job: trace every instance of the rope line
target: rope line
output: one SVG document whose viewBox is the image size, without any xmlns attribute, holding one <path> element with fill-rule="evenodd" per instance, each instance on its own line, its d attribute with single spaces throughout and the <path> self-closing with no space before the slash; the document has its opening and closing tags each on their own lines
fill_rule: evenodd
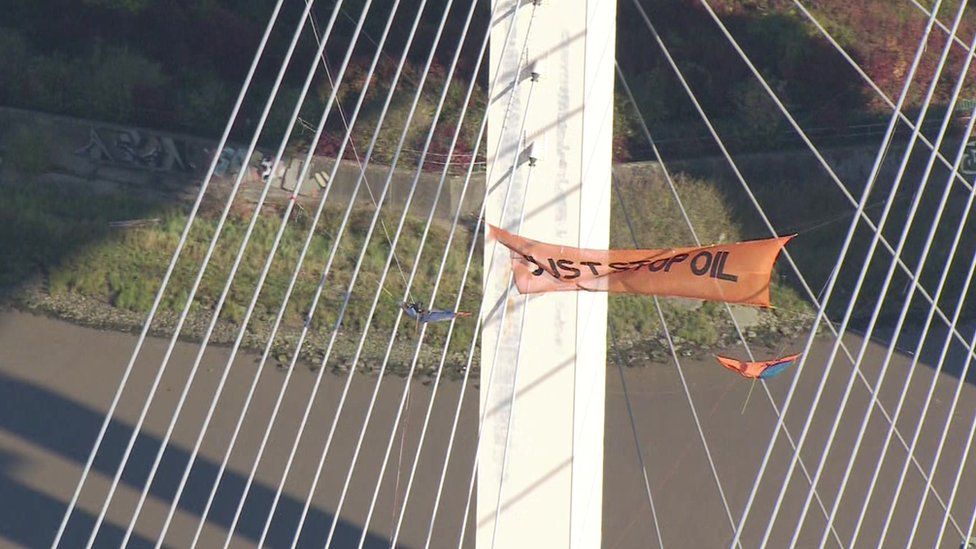
<svg viewBox="0 0 976 549">
<path fill-rule="evenodd" d="M 86 545 L 87 549 L 91 549 L 102 524 L 140 431 L 144 422 L 159 385 L 168 365 L 177 341 L 213 254 L 234 200 L 247 172 L 246 165 L 242 167 L 236 178 L 213 235 L 179 317 L 172 336 L 165 352 L 160 368 L 158 369 L 135 426 L 129 438 L 120 464 L 117 468 L 102 507 Z M 253 136 L 249 144 L 245 158 L 249 158 L 253 155 L 258 140 L 267 120 L 288 66 L 301 35 L 305 20 L 311 8 L 310 4 L 304 12 L 296 31 L 293 36 Z M 272 179 L 271 177 L 263 190 L 265 196 Z M 219 310 L 214 312 L 212 322 L 216 322 Z M 257 216 L 260 212 L 256 209 L 253 216 Z M 189 384 L 184 389 L 184 398 Z M 157 457 L 156 464 L 161 456 L 161 452 Z M 241 253 L 236 260 L 239 262 Z M 252 218 L 252 228 L 255 218 Z M 301 106 L 300 100 L 297 109 Z"/>
<path fill-rule="evenodd" d="M 376 224 L 379 219 L 381 210 L 377 209 L 373 217 L 355 268 L 331 335 L 329 343 L 301 421 L 273 501 L 267 516 L 259 542 L 259 546 L 263 544 L 271 525 L 286 481 L 289 474 L 315 400 L 326 364 L 332 350 L 351 297 Z M 411 122 L 415 113 L 430 67 L 436 47 L 447 19 L 451 2 L 448 2 L 426 65 L 402 132 L 396 153 L 391 163 L 390 172 L 378 203 L 383 203 L 388 193 L 396 165 Z M 339 521 L 339 511 L 337 508 L 330 530 L 330 538 Z M 406 202 L 403 215 L 406 216 L 415 187 L 413 187 Z M 401 233 L 403 216 L 394 238 L 393 247 Z M 297 542 L 300 531 L 297 531 L 292 543 L 293 548 Z M 422 11 L 426 4 L 424 0 L 418 11 Z M 353 375 L 355 369 L 350 367 L 349 376 Z M 386 276 L 379 281 L 382 288 Z M 293 368 L 298 353 L 293 359 Z"/>
<path fill-rule="evenodd" d="M 373 217 L 344 299 L 338 314 L 323 361 L 323 365 L 319 370 L 301 421 L 272 504 L 267 516 L 259 544 L 263 543 L 272 522 L 284 485 L 294 461 L 298 446 L 304 432 L 321 381 L 325 363 L 330 355 L 349 302 L 381 210 L 377 210 Z M 408 130 L 420 99 L 439 39 L 447 19 L 448 10 L 445 10 L 437 35 L 423 71 L 423 76 L 414 97 L 385 185 L 378 204 L 383 204 L 389 189 L 399 157 L 400 150 L 405 142 Z M 411 191 L 404 208 L 404 216 L 407 214 L 415 186 Z M 330 538 L 338 523 L 338 510 L 330 531 Z M 394 239 L 394 246 L 402 228 L 403 216 L 401 218 L 401 224 Z M 298 353 L 292 360 L 293 368 Z M 422 2 L 421 9 L 425 6 L 427 2 Z M 438 110 L 444 105 L 442 100 Z M 414 32 L 411 32 L 411 42 Z M 412 31 L 417 30 L 415 25 Z M 310 317 L 314 312 L 314 307 Z"/>
<path fill-rule="evenodd" d="M 78 482 L 63 516 L 52 544 L 52 549 L 59 546 L 71 516 L 77 505 L 80 494 L 89 475 L 96 455 L 103 441 L 107 430 L 141 349 L 178 260 L 187 240 L 194 220 L 211 181 L 219 160 L 220 154 L 227 142 L 264 50 L 279 15 L 283 0 L 277 0 L 248 71 L 208 169 L 189 214 L 173 255 L 167 268 L 136 343 L 135 348 L 126 366 L 118 387 L 97 435 Z"/>
<path fill-rule="evenodd" d="M 351 384 L 352 376 L 361 355 L 370 324 L 381 296 L 377 290 L 374 297 L 370 312 L 364 325 L 364 329 L 355 353 L 345 385 L 315 474 L 312 481 L 299 524 L 299 528 L 303 524 L 313 497 L 338 424 L 339 419 L 343 410 L 348 389 Z M 441 178 L 418 246 L 414 264 L 404 289 L 404 299 L 408 298 L 420 261 L 429 231 L 446 177 L 446 170 L 445 176 Z M 451 81 L 473 16 L 477 3 L 473 1 L 470 6 L 457 49 L 449 69 L 447 82 Z M 413 181 L 411 193 L 408 198 L 396 232 L 397 236 L 391 244 L 391 254 L 394 252 L 413 197 L 413 193 L 422 172 L 424 155 L 422 156 Z M 428 150 L 441 115 L 442 108 L 446 99 L 449 88 L 447 84 L 443 89 L 434 118 L 423 149 Z M 367 417 L 371 415 L 380 384 L 385 373 L 389 355 L 389 348 L 379 373 Z M 467 105 L 477 81 L 477 69 L 473 72 L 463 112 L 466 113 Z M 385 267 L 380 278 L 381 288 L 389 272 L 391 255 L 388 255 Z M 363 534 L 360 544 L 364 542 L 373 506 L 375 506 L 375 497 L 369 514 L 362 528 Z M 368 418 L 364 423 L 354 456 L 358 455 L 368 422 Z M 335 512 L 337 518 L 341 508 L 342 499 L 340 495 L 340 503 Z M 463 121 L 463 113 L 456 130 L 460 132 L 460 125 Z M 355 463 L 356 456 L 350 468 L 349 480 Z M 394 440 L 396 427 L 390 439 L 391 446 Z M 394 327 L 391 338 L 395 338 L 397 328 Z M 445 248 L 445 255 L 450 251 L 450 243 Z M 403 311 L 398 310 L 398 321 Z M 333 530 L 338 521 L 333 521 Z M 408 384 L 412 372 L 407 376 Z M 327 354 L 322 363 L 329 359 Z M 401 413 L 404 404 L 401 400 Z"/>
<path fill-rule="evenodd" d="M 608 319 L 608 329 L 615 358 L 615 362 L 624 396 L 637 456 L 640 467 L 653 522 L 659 548 L 664 549 L 663 539 L 650 484 L 649 477 L 646 466 L 630 398 L 623 367 L 623 360 L 618 345 L 614 324 L 612 320 Z"/>
<path fill-rule="evenodd" d="M 269 177 L 258 200 L 223 289 L 215 308 L 196 356 L 161 445 L 157 453 L 122 544 L 126 545 L 131 535 L 174 429 L 219 317 L 233 284 L 239 267 L 274 178 Z M 300 111 L 317 71 L 317 62 L 313 62 L 294 109 L 288 126 L 281 141 L 272 164 L 271 174 L 275 173 L 283 157 L 288 140 L 295 125 Z M 280 237 L 274 243 L 269 252 L 236 340 L 242 339 L 268 273 L 280 242 Z M 282 235 L 296 200 L 289 200 L 278 233 Z M 315 57 L 322 55 L 328 38 L 331 34 L 332 25 L 328 25 L 325 34 L 325 39 L 319 40 L 319 49 Z M 314 152 L 310 147 L 305 159 L 302 170 L 306 176 L 311 164 Z M 336 98 L 333 94 L 325 110 L 320 125 L 323 128 Z M 233 362 L 234 356 L 230 356 L 220 381 L 225 381 Z M 341 79 L 344 75 L 350 57 L 348 55 L 340 73 Z M 217 394 L 210 404 L 212 409 L 216 407 Z M 350 54 L 356 42 L 352 42 L 349 49 Z M 190 469 L 189 465 L 185 470 L 187 476 Z M 301 188 L 296 185 L 295 193 Z M 311 1 L 307 5 L 311 10 Z M 316 136 L 322 133 L 318 130 Z"/>
<path fill-rule="evenodd" d="M 783 406 L 783 410 L 788 410 L 792 401 L 801 375 L 816 336 L 817 328 L 820 324 L 837 282 L 843 262 L 851 245 L 860 216 L 877 179 L 884 153 L 891 141 L 898 116 L 892 116 L 885 134 L 885 138 L 876 158 L 858 206 L 858 216 L 853 219 L 842 244 L 834 270 L 830 275 L 823 299 L 823 305 L 819 308 L 811 330 L 797 366 L 797 372 L 792 381 Z M 778 433 L 784 421 L 779 420 L 774 429 L 761 464 L 744 509 L 733 541 L 738 541 L 753 504 L 760 482 L 764 476 Z M 903 106 L 916 71 L 919 65 L 925 44 L 934 24 L 934 14 L 929 20 L 918 46 L 895 110 L 900 111 Z M 767 543 L 776 514 L 782 501 L 782 490 L 774 507 L 773 518 L 763 535 L 763 544 Z M 842 335 L 846 330 L 852 307 L 848 306 L 839 330 L 838 341 L 842 339 Z M 810 427 L 813 411 L 811 411 L 804 423 L 804 427 L 800 437 L 800 448 L 802 446 Z M 871 246 L 871 252 L 883 237 L 879 228 L 871 227 L 874 231 Z M 789 471 L 785 477 L 788 484 L 796 460 L 791 458 Z M 828 374 L 824 374 L 817 391 L 816 403 L 823 390 L 823 382 Z M 717 17 L 714 17 L 732 42 L 735 42 Z M 837 344 L 834 344 L 831 354 L 836 357 Z M 937 0 L 937 5 L 933 12 L 938 12 L 938 8 L 941 4 L 941 0 Z M 831 359 L 827 364 L 828 372 L 833 363 Z M 854 362 L 854 369 L 858 368 L 859 362 Z M 705 4 L 710 14 L 715 15 Z M 756 72 L 760 81 L 763 78 Z M 735 43 L 736 50 L 741 51 Z M 893 254 L 896 260 L 899 255 Z M 917 130 L 912 135 L 919 134 Z M 869 251 L 868 258 L 872 255 Z M 794 456 L 799 454 L 795 451 Z M 893 196 L 894 192 L 888 195 Z"/>
<path fill-rule="evenodd" d="M 465 395 L 474 355 L 482 325 L 483 318 L 486 311 L 483 303 L 480 309 L 473 334 L 469 346 L 468 355 L 451 429 L 441 471 L 430 521 L 428 527 L 428 531 L 424 547 L 429 549 L 440 501 L 453 448 Z M 448 329 L 448 333 L 438 366 L 438 371 L 442 371 L 453 334 L 453 329 L 456 321 L 452 320 Z M 470 245 L 463 278 L 466 278 L 477 244 L 477 239 L 473 238 Z M 476 227 L 475 234 L 479 233 L 486 214 L 487 199 L 483 200 Z M 510 178 L 506 190 L 506 194 L 502 202 L 502 219 L 509 203 L 509 197 L 512 186 L 512 179 Z M 490 394 L 494 372 L 492 367 L 488 374 L 488 383 L 486 387 L 486 398 Z M 459 544 L 463 542 L 465 526 L 467 522 L 468 508 L 466 507 L 459 540 Z M 474 487 L 474 474 L 472 474 L 467 501 L 470 502 Z M 504 325 L 507 308 L 502 307 L 499 325 Z M 494 263 L 497 241 L 493 245 L 492 258 L 488 268 L 490 270 Z M 474 469 L 476 469 L 477 456 L 480 446 L 480 436 L 475 451 L 475 462 Z M 460 306 L 462 296 L 459 292 L 455 305 L 456 308 Z M 511 284 L 502 298 L 507 301 Z M 483 134 L 484 126 L 487 122 L 487 115 L 484 120 L 482 129 L 479 135 Z M 415 471 L 416 463 L 419 458 L 420 446 L 413 468 Z M 510 109 L 514 93 L 510 98 L 507 110 Z M 499 337 L 496 341 L 496 355 L 500 339 Z M 486 416 L 482 416 L 481 420 L 482 424 Z M 507 120 L 507 115 L 503 117 L 503 121 Z M 402 522 L 402 513 L 398 521 Z M 509 37 L 514 24 L 510 28 Z M 521 224 L 515 229 L 520 230 Z M 431 412 L 428 408 L 428 417 Z M 531 19 L 529 27 L 531 30 Z M 433 398 L 430 405 L 432 407 Z M 505 42 L 507 45 L 508 37 Z M 412 469 L 411 476 L 414 472 Z M 520 68 L 516 73 L 520 72 Z"/>
<path fill-rule="evenodd" d="M 313 238 L 314 232 L 325 206 L 327 193 L 320 202 L 294 270 L 248 393 L 229 445 L 223 458 L 221 468 L 209 494 L 207 503 L 195 536 L 195 546 L 211 509 L 217 491 L 255 391 L 260 373 L 267 361 Z M 368 165 L 403 69 L 409 49 L 404 49 L 367 151 L 364 164 L 345 211 L 314 295 L 311 308 L 299 338 L 297 350 L 300 351 L 325 284 L 351 213 Z M 229 541 L 238 520 L 265 448 L 291 378 L 298 355 L 297 351 L 291 360 L 258 451 L 251 468 L 244 492 L 238 504 L 225 545 Z M 391 26 L 398 2 L 391 9 L 391 16 L 384 31 L 384 40 Z M 413 28 L 414 32 L 424 10 L 418 10 Z M 377 65 L 378 51 L 372 63 L 368 80 Z M 356 107 L 358 113 L 366 92 L 365 86 Z M 333 181 L 339 164 L 335 162 L 329 180 Z M 316 377 L 316 388 L 321 379 L 321 370 Z M 351 133 L 347 132 L 346 143 Z"/>
<path fill-rule="evenodd" d="M 886 376 L 895 347 L 917 284 L 913 282 L 903 306 L 877 380 L 871 394 L 871 399 L 865 411 L 851 457 L 848 462 L 838 495 L 835 502 L 834 515 L 843 495 L 855 460 L 860 449 L 874 403 L 878 401 L 878 393 Z M 901 252 L 906 241 L 915 215 L 930 178 L 935 159 L 931 154 L 922 177 L 919 189 L 915 191 L 913 200 L 899 240 L 898 251 Z M 889 267 L 861 345 L 858 357 L 860 362 L 864 356 L 874 330 L 894 273 L 894 262 Z M 921 260 L 915 270 L 916 278 L 920 275 L 927 258 L 937 229 L 951 191 L 953 179 L 950 174 L 921 255 Z M 950 102 L 950 108 L 945 116 L 936 141 L 938 149 L 947 132 L 951 118 L 952 109 L 958 100 L 972 57 L 968 55 Z M 877 470 L 872 479 L 852 538 L 855 542 L 877 478 Z M 919 358 L 916 354 L 909 370 L 909 374 L 902 397 L 896 407 L 893 424 L 897 424 L 902 409 L 903 399 L 907 392 L 913 372 Z M 934 295 L 937 303 L 939 301 L 957 247 L 953 249 L 946 262 L 946 266 Z M 831 435 L 835 433 L 838 424 L 848 402 L 849 390 L 842 401 Z M 921 346 L 924 342 L 935 311 L 930 309 L 926 327 L 921 336 L 916 352 L 920 351 Z M 961 142 L 953 167 L 958 168 L 962 161 L 966 147 L 965 137 Z M 885 457 L 891 438 L 891 432 L 889 428 L 879 461 L 878 470 Z M 914 450 L 920 430 L 916 430 L 906 454 L 910 457 L 914 454 Z M 825 461 L 833 440 L 831 436 L 821 458 L 821 469 Z M 955 327 L 962 305 L 960 300 L 953 316 L 952 327 Z M 866 277 L 867 267 L 871 256 L 869 255 L 862 272 Z M 973 119 L 968 125 L 967 136 L 973 129 Z M 976 39 L 974 39 L 970 51 L 976 51 Z M 926 487 L 931 486 L 931 475 L 926 481 Z M 882 541 L 887 530 L 887 524 L 883 529 Z M 958 227 L 960 235 L 965 222 Z M 907 155 L 902 163 L 907 164 Z M 801 512 L 801 527 L 804 516 Z M 856 290 L 852 304 L 858 294 Z M 949 52 L 948 43 L 945 52 Z M 938 377 L 937 369 L 934 379 Z M 906 459 L 906 465 L 911 460 Z M 946 343 L 952 340 L 947 338 Z"/>
<path fill-rule="evenodd" d="M 639 109 L 629 86 L 624 78 L 618 64 L 616 70 L 628 99 L 637 113 L 641 128 L 659 162 L 671 193 L 688 227 L 697 246 L 702 246 L 702 242 L 694 228 L 684 203 L 679 194 L 670 171 L 665 164 L 651 135 L 645 119 Z M 617 179 L 613 177 L 612 183 L 620 205 L 634 245 L 637 249 L 641 247 L 636 235 L 626 203 L 621 196 Z M 729 304 L 724 302 L 724 307 L 736 331 L 738 337 L 751 361 L 757 361 Z M 764 379 L 759 381 L 775 414 L 779 417 L 780 411 Z M 795 450 L 796 446 L 790 431 L 784 427 L 784 431 L 791 448 Z M 808 481 L 813 483 L 806 467 L 801 461 L 801 468 Z M 826 518 L 826 508 L 818 493 L 816 498 Z M 831 530 L 839 546 L 843 546 L 836 531 Z"/>
<path fill-rule="evenodd" d="M 781 233 L 775 229 L 746 180 L 708 116 L 705 112 L 679 67 L 677 66 L 663 42 L 658 41 L 668 61 L 696 110 L 712 136 L 756 211 L 772 236 L 777 236 Z M 821 301 L 823 292 L 826 288 L 826 282 L 819 292 L 814 292 L 793 258 L 790 250 L 784 249 L 782 254 L 815 308 L 822 308 Z M 841 348 L 852 365 L 855 361 L 854 356 L 841 339 Z M 839 333 L 825 313 L 823 321 L 835 337 Z M 879 408 L 887 422 L 891 424 L 891 415 L 879 401 Z M 871 385 L 862 372 L 858 369 L 858 374 L 865 388 L 870 389 Z M 904 448 L 908 449 L 908 443 L 897 428 L 895 433 Z M 941 505 L 945 507 L 944 501 L 933 485 L 931 491 Z M 917 470 L 924 476 L 924 469 L 913 456 L 913 462 Z M 952 524 L 961 536 L 962 531 L 953 518 Z M 626 81 L 622 73 L 618 73 L 625 85 Z M 645 12 L 641 17 L 648 23 Z"/>
<path fill-rule="evenodd" d="M 350 138 L 349 146 L 359 170 L 363 172 L 363 180 L 369 197 L 374 207 L 379 208 L 367 176 L 365 167 L 359 155 L 354 141 Z M 320 56 L 323 67 L 331 88 L 338 88 L 337 84 L 333 80 L 328 65 L 326 53 L 324 51 Z M 347 121 L 342 107 L 341 102 L 337 102 L 337 111 L 344 128 L 348 131 L 351 131 L 351 126 Z M 406 286 L 406 280 L 402 266 L 397 256 L 394 254 L 394 261 L 399 272 L 401 278 Z M 391 241 L 390 233 L 385 220 L 381 219 L 380 223 L 387 241 L 389 244 Z M 317 28 L 314 12 L 309 21 L 317 41 L 319 42 Z M 364 30 L 362 34 L 375 44 L 375 43 Z M 342 157 L 340 156 L 335 159 L 337 163 L 341 161 Z M 337 8 L 344 14 L 341 5 Z M 317 146 L 318 140 L 313 142 L 313 146 Z M 314 0 L 304 0 L 309 3 Z M 367 87 L 371 80 L 367 80 Z"/>
<path fill-rule="evenodd" d="M 414 460 L 407 489 L 407 494 L 409 494 L 409 490 L 413 480 L 417 465 L 419 463 L 420 453 L 431 415 L 435 396 L 439 381 L 439 377 L 443 367 L 443 359 L 437 368 L 438 376 L 425 418 L 425 420 L 418 446 L 417 454 Z M 482 214 L 479 218 L 469 250 L 465 268 L 456 302 L 456 308 L 460 306 L 461 299 L 463 295 L 463 291 L 477 242 L 477 236 L 480 232 L 481 227 L 484 217 L 484 206 L 482 206 Z M 419 357 L 422 341 L 426 331 L 427 325 L 423 325 L 418 339 L 418 343 L 415 347 L 414 354 L 411 365 L 411 373 L 415 370 Z M 406 508 L 406 496 L 405 494 L 404 505 L 398 518 L 391 546 L 394 547 L 398 538 L 400 528 L 402 524 L 403 514 Z M 437 279 L 431 297 L 431 303 L 436 295 L 439 287 L 440 275 L 446 265 L 447 254 L 445 253 L 442 260 Z M 376 488 L 373 496 L 374 501 L 378 495 L 381 484 L 382 474 L 382 468 L 379 476 L 378 476 Z M 531 98 L 531 87 L 526 101 L 527 107 Z M 394 422 L 394 430 L 399 420 L 400 416 L 398 412 L 398 415 Z M 448 343 L 445 344 L 443 353 L 445 357 L 448 347 Z M 409 392 L 409 385 L 405 390 L 404 395 L 404 400 Z M 384 459 L 384 469 L 389 453 L 389 447 L 387 453 L 387 458 Z M 508 187 L 511 188 L 511 181 Z M 365 522 L 368 526 L 369 521 Z"/>
<path fill-rule="evenodd" d="M 442 359 L 437 368 L 431 399 L 428 405 L 415 456 L 405 491 L 404 498 L 391 541 L 391 547 L 395 547 L 399 534 L 410 493 L 433 408 L 443 369 L 444 362 L 456 319 L 452 319 L 442 355 Z M 468 172 L 461 190 L 458 206 L 449 232 L 447 241 L 432 291 L 428 302 L 432 304 L 435 302 L 462 211 L 463 201 L 469 187 L 473 166 L 469 166 Z M 482 211 L 472 235 L 472 239 L 458 291 L 454 309 L 459 310 L 477 241 L 477 237 L 480 233 L 484 210 L 484 201 Z M 427 324 L 423 324 L 420 330 L 414 352 L 408 377 L 409 380 L 416 368 L 424 338 L 426 334 Z M 472 157 L 477 155 L 487 126 L 488 116 L 485 112 L 472 153 Z M 490 31 L 485 34 L 473 73 L 477 75 L 489 43 Z M 460 120 L 464 118 L 477 79 L 473 78 L 467 92 L 460 115 Z M 398 318 L 391 337 L 384 360 L 384 365 L 389 356 L 399 323 L 400 318 Z M 461 126 L 459 121 L 456 127 L 449 150 L 453 152 L 460 134 Z M 502 51 L 500 57 L 504 57 L 504 53 L 507 48 L 514 27 L 510 27 L 502 46 Z M 383 473 L 381 469 L 373 497 L 374 504 L 382 482 Z M 489 94 L 496 88 L 498 79 L 501 73 L 497 72 L 494 80 L 489 87 Z M 450 154 L 441 175 L 441 185 L 447 174 L 447 166 L 450 162 Z M 409 384 L 407 384 L 402 398 L 409 402 Z M 393 433 L 395 433 L 400 416 L 399 410 L 397 418 L 394 422 Z M 489 19 L 494 19 L 494 5 Z M 514 77 L 518 78 L 520 70 L 516 70 Z M 411 284 L 416 273 L 411 272 Z M 368 517 L 364 528 L 370 524 Z M 509 110 L 512 104 L 510 100 L 507 106 Z M 503 119 L 502 130 L 507 120 Z M 386 459 L 384 459 L 383 469 L 385 469 Z M 533 7 L 533 19 L 535 12 Z"/>
<path fill-rule="evenodd" d="M 193 452 L 182 477 L 172 504 L 169 509 L 162 533 L 157 544 L 157 548 L 162 543 L 169 526 L 201 444 L 209 426 L 218 400 L 222 393 L 229 372 L 245 334 L 245 329 L 249 322 L 284 232 L 296 200 L 290 200 L 282 216 L 282 220 L 256 286 L 247 310 L 241 323 L 241 327 L 231 351 L 201 430 L 195 443 Z M 194 545 L 198 538 L 217 487 L 222 476 L 229 456 L 234 444 L 255 387 L 263 367 L 265 356 L 255 374 L 246 402 L 231 440 L 231 443 L 214 484 L 214 489 L 208 499 L 200 526 L 195 536 Z M 334 166 L 321 201 L 303 250 L 307 250 L 325 202 L 330 193 L 338 165 L 338 161 Z M 341 110 L 341 105 L 335 101 L 338 88 L 333 84 L 327 107 L 315 132 L 315 143 L 321 137 L 332 105 L 337 105 Z M 307 178 L 315 148 L 311 146 L 304 160 L 303 166 L 295 188 L 296 192 Z M 371 80 L 367 77 L 353 115 L 354 124 Z M 346 132 L 340 152 L 340 156 L 351 139 L 351 125 L 347 125 Z M 324 40 L 319 40 L 319 54 L 322 58 L 330 83 L 332 80 L 324 61 Z M 354 47 L 350 46 L 339 77 L 341 81 Z M 375 65 L 375 61 L 368 74 L 371 75 Z M 330 31 L 335 18 L 330 19 Z M 313 30 L 318 38 L 313 21 Z M 395 10 L 391 14 L 392 21 Z M 268 341 L 273 341 L 274 335 Z M 289 286 L 289 290 L 294 286 Z"/>
<path fill-rule="evenodd" d="M 339 509 L 341 507 L 348 489 L 349 483 L 360 453 L 361 445 L 367 429 L 375 403 L 375 399 L 377 395 L 395 338 L 397 328 L 402 317 L 402 309 L 398 313 L 392 336 L 388 344 L 386 352 L 370 405 L 357 443 L 357 449 L 353 457 L 343 490 L 343 494 L 340 498 Z M 376 490 L 374 490 L 369 512 L 366 519 L 365 524 L 369 524 L 381 484 L 381 480 L 387 464 L 392 446 L 392 436 L 387 446 L 382 466 L 380 472 Z M 409 384 L 407 384 L 402 395 L 396 418 L 394 420 L 394 434 L 403 410 L 404 403 L 409 393 Z M 408 375 L 408 379 L 414 373 L 416 366 L 416 361 L 413 361 Z M 526 111 L 523 115 L 522 122 L 524 132 L 524 126 L 527 115 L 527 107 Z M 529 98 L 531 98 L 531 93 L 534 86 L 534 82 L 530 85 L 529 92 Z M 364 332 L 360 344 L 364 343 L 366 333 Z M 412 282 L 416 273 L 412 272 L 410 277 Z M 361 548 L 365 538 L 360 538 L 360 546 Z M 520 71 L 517 70 L 514 76 L 518 78 Z M 511 173 L 514 174 L 515 169 L 514 165 Z M 498 72 L 496 77 L 502 73 Z M 533 16 L 535 12 L 533 7 Z"/>
<path fill-rule="evenodd" d="M 507 458 L 508 443 L 514 411 L 518 374 L 520 363 L 522 333 L 524 326 L 525 311 L 529 296 L 525 295 L 519 307 L 522 313 L 519 331 L 519 345 L 517 349 L 512 381 L 512 391 L 509 401 L 509 412 L 503 457 L 499 477 L 498 501 L 496 505 L 492 535 L 492 546 L 494 546 L 500 509 L 500 504 Z M 480 451 L 485 431 L 481 427 L 484 423 L 490 410 L 486 404 L 479 419 L 479 432 L 472 464 L 468 493 L 458 541 L 458 549 L 461 549 L 465 535 L 470 509 L 470 505 L 474 490 L 480 458 Z M 527 167 L 519 218 L 515 230 L 520 230 L 524 223 L 526 189 L 531 180 L 532 164 Z M 514 167 L 510 171 L 501 213 L 499 219 L 504 221 L 511 191 L 513 187 L 515 171 Z M 498 355 L 502 339 L 501 327 L 505 325 L 505 319 L 508 307 L 502 306 L 499 320 L 499 332 L 495 342 L 494 356 Z M 526 102 L 526 112 L 523 116 L 516 151 L 522 151 L 525 135 L 524 130 L 529 104 L 529 97 Z M 495 371 L 494 362 L 490 370 L 484 398 L 486 403 L 489 402 Z M 505 289 L 502 303 L 508 303 L 515 278 L 511 278 Z M 472 344 L 470 349 L 469 364 L 474 351 L 477 335 L 472 336 Z M 486 178 L 486 199 L 482 208 L 485 215 L 487 210 L 488 180 Z M 480 320 L 487 312 L 484 300 L 479 315 Z M 492 250 L 492 264 L 498 250 L 496 240 Z M 516 152 L 514 161 L 518 163 L 518 152 Z M 534 83 L 530 85 L 529 96 L 531 93 Z M 430 539 L 430 534 L 428 534 L 428 546 Z M 531 33 L 526 32 L 526 37 Z"/>
</svg>

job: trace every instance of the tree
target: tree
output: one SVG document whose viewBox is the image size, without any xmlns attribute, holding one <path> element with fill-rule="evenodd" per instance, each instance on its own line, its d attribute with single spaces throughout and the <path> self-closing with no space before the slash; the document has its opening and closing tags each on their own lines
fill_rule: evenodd
<svg viewBox="0 0 976 549">
<path fill-rule="evenodd" d="M 152 0 L 83 0 L 83 4 L 113 10 L 131 13 L 139 13 L 148 7 Z"/>
</svg>

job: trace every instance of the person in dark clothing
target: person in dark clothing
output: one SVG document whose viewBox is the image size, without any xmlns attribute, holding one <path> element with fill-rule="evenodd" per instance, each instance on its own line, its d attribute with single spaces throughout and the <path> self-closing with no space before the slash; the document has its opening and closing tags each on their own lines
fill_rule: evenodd
<svg viewBox="0 0 976 549">
<path fill-rule="evenodd" d="M 415 319 L 418 332 L 420 323 L 449 321 L 456 318 L 461 318 L 470 316 L 471 312 L 454 311 L 450 310 L 428 309 L 424 307 L 422 302 L 414 302 L 412 303 L 402 303 L 401 307 L 409 317 Z"/>
</svg>

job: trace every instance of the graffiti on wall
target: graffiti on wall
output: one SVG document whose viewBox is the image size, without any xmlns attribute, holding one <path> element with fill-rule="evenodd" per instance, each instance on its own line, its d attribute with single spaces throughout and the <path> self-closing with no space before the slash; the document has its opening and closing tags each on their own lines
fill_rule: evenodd
<svg viewBox="0 0 976 549">
<path fill-rule="evenodd" d="M 92 162 L 161 171 L 190 173 L 196 170 L 196 160 L 200 153 L 184 141 L 168 136 L 136 129 L 90 128 L 88 143 L 76 151 L 79 155 L 88 157 Z"/>
<path fill-rule="evenodd" d="M 198 171 L 198 167 L 206 167 L 213 158 L 213 150 L 199 144 L 192 144 L 179 138 L 139 129 L 123 129 L 92 126 L 89 130 L 87 143 L 74 152 L 95 164 L 117 166 L 172 173 L 192 174 Z M 227 145 L 219 152 L 213 174 L 218 177 L 233 176 L 245 169 L 263 182 L 271 180 L 273 185 L 287 191 L 302 195 L 315 194 L 316 188 L 324 190 L 329 179 L 327 171 L 319 171 L 306 174 L 306 179 L 299 181 L 303 161 L 298 158 L 281 158 L 273 174 L 274 157 L 267 154 L 253 154 L 249 159 L 246 147 Z"/>
</svg>

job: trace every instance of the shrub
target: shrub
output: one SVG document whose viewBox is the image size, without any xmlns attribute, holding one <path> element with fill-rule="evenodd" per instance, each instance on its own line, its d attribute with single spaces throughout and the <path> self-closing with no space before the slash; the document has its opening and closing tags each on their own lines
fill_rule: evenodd
<svg viewBox="0 0 976 549">
<path fill-rule="evenodd" d="M 121 12 L 138 13 L 147 8 L 151 0 L 83 0 L 84 4 L 100 7 Z"/>
<path fill-rule="evenodd" d="M 740 138 L 752 143 L 758 143 L 764 146 L 774 146 L 785 128 L 785 120 L 781 112 L 772 101 L 765 89 L 755 82 L 743 81 L 734 87 L 731 94 L 736 110 L 736 117 Z M 771 79 L 767 79 L 779 97 L 784 97 L 782 84 Z"/>
<path fill-rule="evenodd" d="M 48 171 L 53 165 L 51 146 L 49 138 L 45 132 L 37 128 L 29 128 L 25 127 L 15 132 L 9 139 L 6 147 L 5 160 L 10 166 L 22 175 L 29 177 L 34 177 Z"/>
<path fill-rule="evenodd" d="M 219 132 L 231 110 L 234 98 L 227 85 L 209 73 L 205 73 L 198 78 L 189 79 L 177 104 L 178 118 L 182 126 L 205 133 Z"/>
<path fill-rule="evenodd" d="M 20 33 L 12 29 L 0 27 L 0 103 L 13 103 L 18 101 L 23 94 L 23 75 L 27 74 L 27 62 L 30 57 L 30 51 L 27 43 Z"/>
<path fill-rule="evenodd" d="M 166 80 L 159 65 L 138 54 L 124 49 L 110 48 L 96 48 L 88 60 L 79 67 L 74 87 L 79 103 L 75 108 L 89 116 L 105 120 L 126 121 L 131 119 L 136 110 L 137 92 L 146 92 L 159 89 L 165 85 Z"/>
<path fill-rule="evenodd" d="M 54 112 L 61 112 L 70 111 L 72 105 L 79 102 L 71 97 L 77 82 L 76 69 L 71 62 L 60 56 L 56 55 L 49 57 L 36 57 L 29 62 L 29 73 L 18 96 L 13 100 L 18 104 L 31 108 Z"/>
</svg>

